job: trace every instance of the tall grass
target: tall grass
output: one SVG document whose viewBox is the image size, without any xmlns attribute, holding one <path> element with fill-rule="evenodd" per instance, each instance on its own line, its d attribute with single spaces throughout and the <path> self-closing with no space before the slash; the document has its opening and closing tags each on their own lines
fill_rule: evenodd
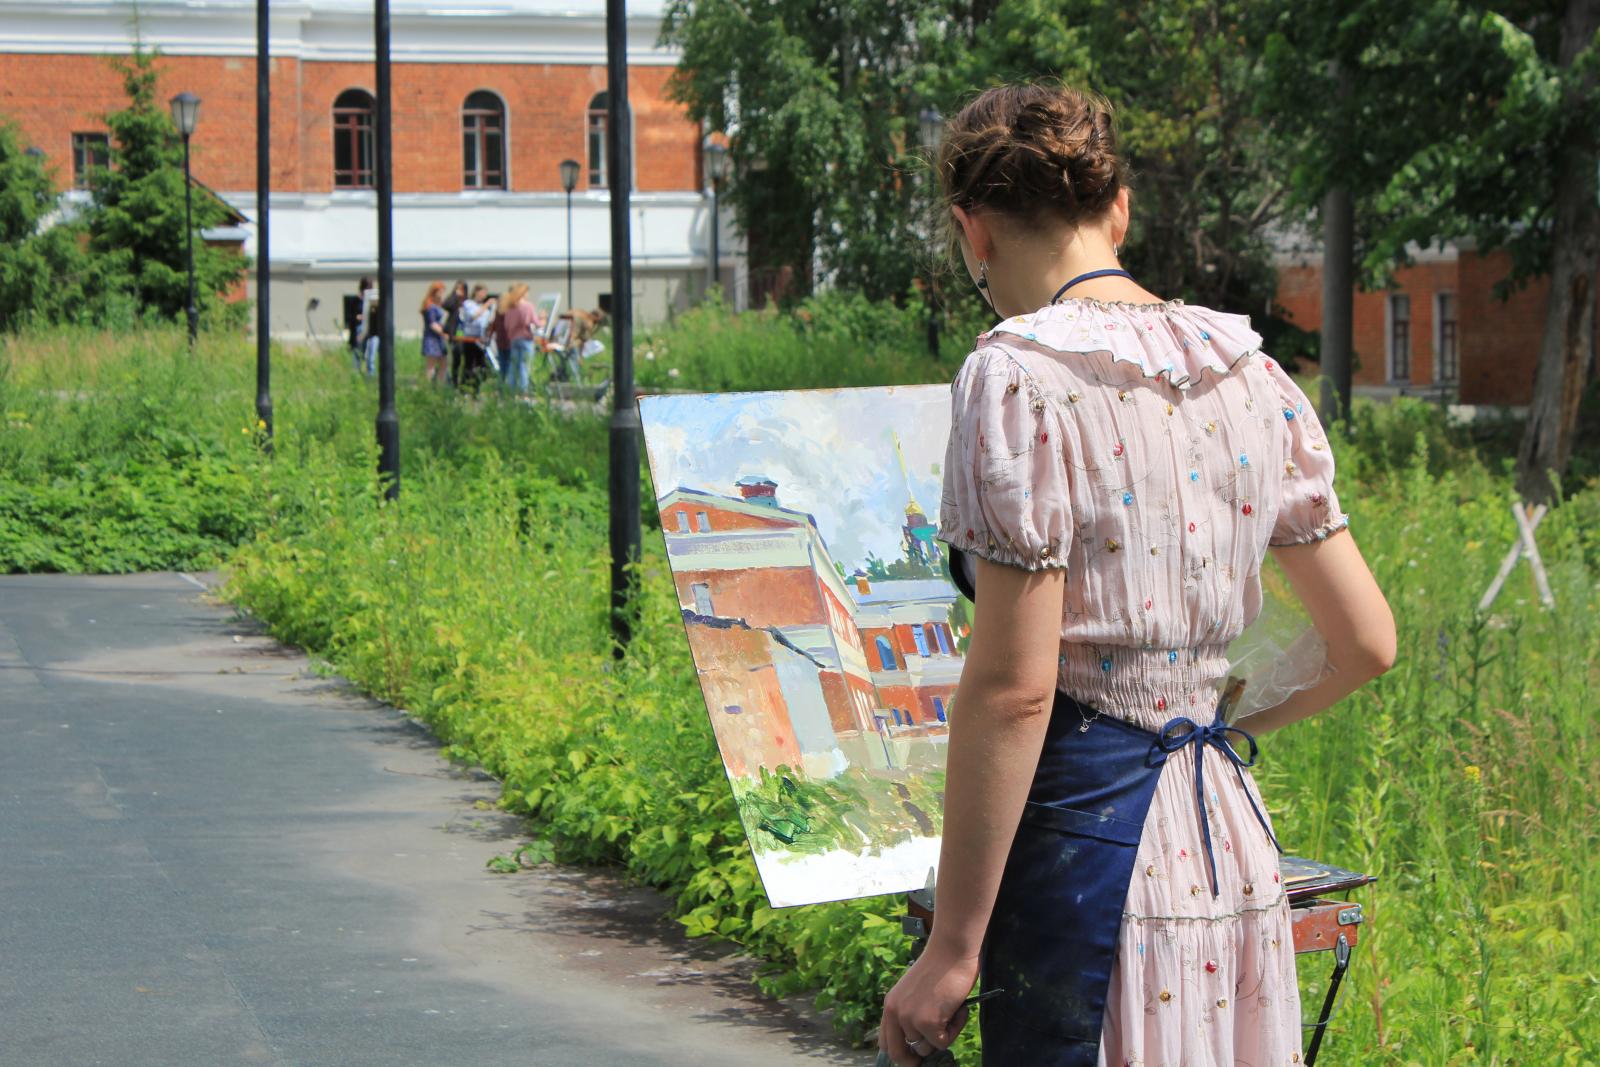
<svg viewBox="0 0 1600 1067">
<path fill-rule="evenodd" d="M 10 567 L 48 568 L 57 557 L 80 567 L 151 558 L 228 561 L 230 594 L 284 637 L 325 656 L 360 685 L 428 720 L 455 757 L 480 763 L 504 781 L 503 805 L 528 814 L 560 860 L 610 863 L 666 891 L 690 933 L 731 937 L 771 963 L 760 979 L 771 992 L 814 990 L 846 1031 L 863 1033 L 906 958 L 893 897 L 773 912 L 766 907 L 699 695 L 659 537 L 646 533 L 639 626 L 626 660 L 613 661 L 607 625 L 604 421 L 489 399 L 475 406 L 415 387 L 401 390 L 405 488 L 399 506 L 381 505 L 374 478 L 373 392 L 340 358 L 284 353 L 277 364 L 277 454 L 266 460 L 251 439 L 253 364 L 245 345 L 212 338 L 191 358 L 173 333 L 85 343 L 85 335 L 45 335 L 7 343 L 0 395 L 0 558 Z M 1592 784 L 1600 775 L 1595 697 L 1600 677 L 1600 485 L 1574 486 L 1538 529 L 1558 607 L 1542 609 L 1523 563 L 1487 616 L 1474 607 L 1515 534 L 1504 462 L 1420 404 L 1359 408 L 1350 432 L 1334 440 L 1353 531 L 1394 607 L 1401 634 L 1397 668 L 1329 712 L 1266 739 L 1260 779 L 1287 848 L 1375 873 L 1381 881 L 1357 894 L 1368 910 L 1342 1008 L 1323 1049 L 1322 1064 L 1584 1064 L 1600 1062 L 1600 815 Z M 642 340 L 679 361 L 675 385 L 751 388 L 949 378 L 955 362 L 930 363 L 912 318 L 870 308 L 890 339 L 831 337 L 819 349 L 807 323 L 706 311 Z M 81 477 L 102 493 L 147 494 L 146 525 L 118 526 L 121 548 L 72 557 L 69 547 L 107 513 L 97 500 L 61 531 L 48 528 L 63 485 Z M 1307 1013 L 1320 1003 L 1326 955 L 1301 958 Z M 180 525 L 201 514 L 229 517 L 194 549 Z M 970 1033 L 960 1045 L 963 1062 L 977 1062 Z"/>
</svg>

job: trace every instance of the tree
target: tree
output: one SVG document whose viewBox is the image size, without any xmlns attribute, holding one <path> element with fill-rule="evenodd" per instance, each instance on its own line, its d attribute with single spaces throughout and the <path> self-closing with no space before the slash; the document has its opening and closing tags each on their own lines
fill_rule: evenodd
<svg viewBox="0 0 1600 1067">
<path fill-rule="evenodd" d="M 0 331 L 13 330 L 32 321 L 62 321 L 77 317 L 84 310 L 83 289 L 84 257 L 80 245 L 82 228 L 70 225 L 44 226 L 56 203 L 53 178 L 41 159 L 20 149 L 17 131 L 10 123 L 0 121 Z"/>
<path fill-rule="evenodd" d="M 917 113 L 930 103 L 938 65 L 950 59 L 975 20 L 984 17 L 990 0 L 843 0 L 826 8 L 798 0 L 673 0 L 667 10 L 661 39 L 683 53 L 670 90 L 695 121 L 729 134 L 729 159 L 734 177 L 727 195 L 743 232 L 773 261 L 790 265 L 808 282 L 814 258 L 835 285 L 860 291 L 874 299 L 902 299 L 927 262 L 928 238 L 920 208 Z"/>
<path fill-rule="evenodd" d="M 170 321 L 182 317 L 188 298 L 184 176 L 181 144 L 167 108 L 157 101 L 158 73 L 155 54 L 138 47 L 129 58 L 112 60 L 123 76 L 129 106 L 106 117 L 112 135 L 111 166 L 95 172 L 91 185 L 94 200 L 85 220 L 104 299 L 108 301 L 120 293 L 132 298 L 143 317 Z M 235 288 L 242 280 L 247 263 L 231 251 L 213 248 L 198 240 L 193 244 L 201 321 L 223 304 L 218 296 Z M 192 219 L 197 232 L 220 225 L 228 219 L 228 206 L 203 187 L 195 188 Z"/>
<path fill-rule="evenodd" d="M 1578 404 L 1592 359 L 1596 264 L 1600 254 L 1600 219 L 1595 187 L 1600 91 L 1596 79 L 1600 0 L 1530 0 L 1493 4 L 1448 0 L 1421 0 L 1413 4 L 1349 3 L 1339 0 L 1279 0 L 1261 98 L 1292 169 L 1297 202 L 1309 208 L 1340 184 L 1353 192 L 1358 246 L 1368 278 L 1380 278 L 1406 259 L 1410 247 L 1469 238 L 1481 253 L 1505 247 L 1514 262 L 1507 288 L 1546 274 L 1552 283 L 1532 406 L 1519 456 L 1519 489 L 1529 499 L 1547 499 L 1553 490 L 1546 471 L 1565 469 L 1575 429 Z"/>
</svg>

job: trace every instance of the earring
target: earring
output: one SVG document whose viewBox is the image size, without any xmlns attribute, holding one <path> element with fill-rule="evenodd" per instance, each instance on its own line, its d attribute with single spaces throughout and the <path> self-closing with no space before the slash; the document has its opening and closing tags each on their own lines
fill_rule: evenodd
<svg viewBox="0 0 1600 1067">
<path fill-rule="evenodd" d="M 1119 258 L 1120 254 L 1119 245 L 1115 243 L 1113 245 L 1113 252 L 1114 258 Z"/>
<path fill-rule="evenodd" d="M 983 290 L 988 290 L 987 273 L 987 264 L 985 260 L 980 260 L 980 275 L 976 285 Z"/>
</svg>

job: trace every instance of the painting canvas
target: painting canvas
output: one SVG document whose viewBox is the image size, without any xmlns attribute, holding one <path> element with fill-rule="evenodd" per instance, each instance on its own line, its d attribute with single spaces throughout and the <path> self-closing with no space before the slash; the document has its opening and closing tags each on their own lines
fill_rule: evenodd
<svg viewBox="0 0 1600 1067">
<path fill-rule="evenodd" d="M 971 608 L 949 581 L 945 547 L 934 538 L 950 414 L 949 386 L 643 397 L 639 405 L 669 563 L 707 710 L 770 903 L 780 907 L 909 890 L 931 886 L 938 855 L 948 722 L 970 630 Z"/>
</svg>

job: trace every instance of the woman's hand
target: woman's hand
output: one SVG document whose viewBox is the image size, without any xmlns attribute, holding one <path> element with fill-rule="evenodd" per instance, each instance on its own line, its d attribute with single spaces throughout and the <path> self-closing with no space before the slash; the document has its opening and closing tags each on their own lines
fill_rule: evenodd
<svg viewBox="0 0 1600 1067">
<path fill-rule="evenodd" d="M 897 1067 L 915 1067 L 927 1056 L 954 1043 L 967 1019 L 968 1010 L 961 1005 L 976 981 L 979 967 L 978 957 L 953 954 L 938 942 L 930 942 L 928 947 L 888 994 L 879 1030 L 879 1047 Z"/>
</svg>

